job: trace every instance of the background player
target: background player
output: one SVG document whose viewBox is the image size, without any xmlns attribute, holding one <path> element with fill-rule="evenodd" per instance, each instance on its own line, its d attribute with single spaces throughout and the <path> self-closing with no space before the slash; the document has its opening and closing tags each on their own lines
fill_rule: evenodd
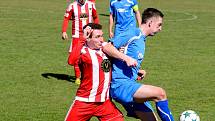
<svg viewBox="0 0 215 121">
<path fill-rule="evenodd" d="M 137 0 L 111 0 L 110 3 L 110 8 L 109 25 L 109 37 L 111 38 L 115 35 L 117 35 L 122 32 L 128 30 L 126 29 L 136 28 L 136 19 L 138 23 L 138 26 L 140 26 L 141 22 L 141 18 L 140 13 L 138 9 L 138 5 Z M 114 22 L 115 24 L 114 35 L 112 31 L 113 30 L 113 26 Z"/>
<path fill-rule="evenodd" d="M 96 8 L 94 3 L 86 0 L 77 0 L 67 6 L 66 12 L 64 16 L 64 18 L 62 28 L 62 39 L 68 39 L 68 36 L 66 32 L 68 27 L 69 21 L 70 19 L 72 22 L 72 40 L 71 45 L 69 51 L 69 53 L 72 52 L 72 48 L 74 48 L 77 44 L 79 40 L 80 42 L 83 38 L 83 32 L 82 28 L 88 23 L 99 23 L 99 17 L 98 19 Z M 75 83 L 80 84 L 80 71 L 78 65 L 79 64 L 74 64 L 74 68 L 76 79 Z"/>
</svg>

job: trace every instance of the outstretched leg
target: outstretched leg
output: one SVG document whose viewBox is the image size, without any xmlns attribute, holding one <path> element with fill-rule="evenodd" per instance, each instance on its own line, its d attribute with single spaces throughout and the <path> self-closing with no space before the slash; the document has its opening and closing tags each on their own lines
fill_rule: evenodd
<svg viewBox="0 0 215 121">
<path fill-rule="evenodd" d="M 144 102 L 150 100 L 152 100 L 156 102 L 156 107 L 158 114 L 162 121 L 174 121 L 173 117 L 169 109 L 167 97 L 165 92 L 162 88 L 154 86 L 148 85 L 143 85 L 135 92 L 134 97 L 135 101 L 138 102 Z"/>
</svg>

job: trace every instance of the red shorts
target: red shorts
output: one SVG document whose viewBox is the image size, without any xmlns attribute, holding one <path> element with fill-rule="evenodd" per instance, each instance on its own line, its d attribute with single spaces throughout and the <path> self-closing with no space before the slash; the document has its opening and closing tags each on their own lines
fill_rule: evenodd
<svg viewBox="0 0 215 121">
<path fill-rule="evenodd" d="M 118 110 L 114 104 L 114 103 L 109 100 L 108 100 L 104 102 L 83 102 L 76 100 L 75 100 L 69 110 L 65 119 L 65 121 L 88 121 L 93 116 L 97 117 L 100 121 L 124 121 L 122 113 Z"/>
</svg>

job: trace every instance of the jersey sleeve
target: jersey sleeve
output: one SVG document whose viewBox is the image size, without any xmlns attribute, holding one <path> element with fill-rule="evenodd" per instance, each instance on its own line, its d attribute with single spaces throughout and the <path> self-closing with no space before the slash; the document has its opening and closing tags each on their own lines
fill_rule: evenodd
<svg viewBox="0 0 215 121">
<path fill-rule="evenodd" d="M 139 10 L 138 5 L 138 4 L 137 0 L 133 0 L 134 3 L 132 7 L 134 11 L 138 11 Z"/>
<path fill-rule="evenodd" d="M 126 31 L 122 33 L 121 33 L 118 35 L 116 35 L 111 39 L 108 41 L 112 42 L 113 45 L 118 49 L 121 47 L 125 46 L 128 42 L 130 39 L 131 37 L 132 39 L 132 34 L 129 33 L 132 31 Z"/>
<path fill-rule="evenodd" d="M 133 0 L 134 5 L 138 5 L 138 4 L 137 0 Z"/>
<path fill-rule="evenodd" d="M 65 15 L 64 13 L 64 18 L 62 28 L 62 32 L 66 32 L 66 31 L 68 27 L 69 20 L 70 20 L 73 13 L 72 14 L 73 8 L 72 10 L 73 6 L 71 3 L 66 10 Z"/>
<path fill-rule="evenodd" d="M 134 11 L 138 11 L 139 10 L 138 5 L 136 5 L 132 7 Z"/>
<path fill-rule="evenodd" d="M 67 8 L 64 16 L 65 18 L 70 19 L 72 15 L 73 11 L 72 13 L 73 9 L 73 4 L 70 4 Z"/>
<path fill-rule="evenodd" d="M 68 64 L 70 65 L 74 65 L 80 58 L 81 54 L 81 50 L 83 47 L 85 43 L 85 39 L 84 38 L 80 38 L 80 40 L 78 42 L 77 47 L 76 45 L 70 54 L 68 60 Z"/>
<path fill-rule="evenodd" d="M 94 23 L 99 23 L 99 18 L 97 14 L 96 8 L 94 3 L 91 5 L 93 6 L 92 9 L 92 14 Z"/>
<path fill-rule="evenodd" d="M 112 2 L 110 0 L 109 9 L 110 14 L 114 15 L 113 14 L 113 9 Z"/>
</svg>

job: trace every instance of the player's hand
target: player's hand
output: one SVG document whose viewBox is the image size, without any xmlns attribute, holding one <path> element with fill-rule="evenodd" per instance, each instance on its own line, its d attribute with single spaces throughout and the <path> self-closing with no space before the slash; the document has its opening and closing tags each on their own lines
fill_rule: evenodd
<svg viewBox="0 0 215 121">
<path fill-rule="evenodd" d="M 64 40 L 68 40 L 68 36 L 66 32 L 63 32 L 62 35 L 62 39 Z"/>
<path fill-rule="evenodd" d="M 127 66 L 130 66 L 128 67 L 133 66 L 137 66 L 137 61 L 134 59 L 128 56 L 127 57 L 124 61 L 126 62 Z"/>
<path fill-rule="evenodd" d="M 88 26 L 83 30 L 84 34 L 83 37 L 86 39 L 88 39 L 91 34 L 93 31 L 93 29 L 89 26 Z"/>
<path fill-rule="evenodd" d="M 137 80 L 141 80 L 145 78 L 146 74 L 146 71 L 144 70 L 139 70 Z"/>
<path fill-rule="evenodd" d="M 119 50 L 121 53 L 124 53 L 125 49 L 125 47 L 120 47 Z"/>
<path fill-rule="evenodd" d="M 109 38 L 113 38 L 114 35 L 113 32 L 109 32 Z"/>
</svg>

